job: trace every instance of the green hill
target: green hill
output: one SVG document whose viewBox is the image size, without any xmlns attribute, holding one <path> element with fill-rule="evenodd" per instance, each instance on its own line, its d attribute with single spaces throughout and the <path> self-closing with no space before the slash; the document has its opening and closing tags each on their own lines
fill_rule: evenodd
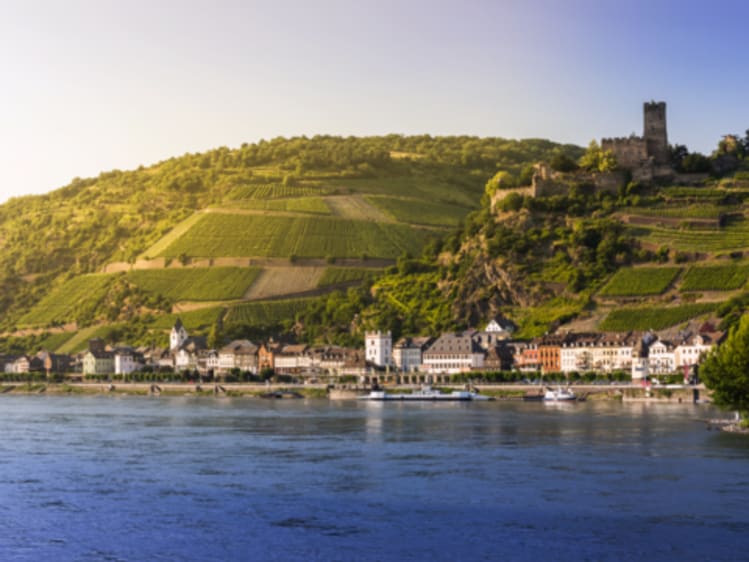
<svg viewBox="0 0 749 562">
<path fill-rule="evenodd" d="M 346 138 L 326 136 L 272 140 L 178 157 L 130 171 L 113 170 L 92 178 L 76 178 L 67 186 L 44 195 L 14 198 L 0 206 L 0 301 L 4 311 L 0 329 L 18 335 L 73 323 L 73 328 L 116 326 L 115 335 L 143 338 L 151 331 L 158 331 L 173 313 L 200 315 L 200 309 L 221 310 L 220 318 L 250 318 L 249 313 L 232 313 L 233 307 L 264 298 L 313 298 L 394 265 L 400 255 L 419 255 L 426 246 L 434 246 L 481 204 L 485 182 L 500 168 L 528 177 L 530 163 L 562 153 L 576 159 L 583 152 L 578 147 L 541 140 L 516 141 L 497 138 L 411 136 L 390 135 L 384 137 Z M 343 268 L 347 273 L 323 274 L 326 267 Z"/>
<path fill-rule="evenodd" d="M 501 313 L 518 323 L 521 336 L 535 336 L 561 325 L 573 329 L 656 329 L 714 317 L 729 322 L 746 306 L 749 247 L 749 161 L 743 159 L 740 169 L 696 187 L 628 184 L 616 193 L 599 192 L 573 175 L 566 192 L 540 198 L 518 191 L 492 204 L 489 194 L 531 181 L 532 164 L 540 160 L 577 160 L 584 150 L 547 141 L 392 135 L 361 138 L 324 137 L 280 139 L 184 156 L 126 172 L 112 170 L 44 195 L 12 199 L 0 207 L 0 299 L 5 313 L 0 320 L 5 351 L 40 346 L 64 350 L 78 349 L 93 335 L 135 343 L 163 343 L 164 332 L 179 316 L 190 330 L 220 338 L 292 335 L 300 339 L 358 343 L 365 328 L 389 328 L 397 335 L 429 334 L 483 324 L 489 317 Z"/>
</svg>

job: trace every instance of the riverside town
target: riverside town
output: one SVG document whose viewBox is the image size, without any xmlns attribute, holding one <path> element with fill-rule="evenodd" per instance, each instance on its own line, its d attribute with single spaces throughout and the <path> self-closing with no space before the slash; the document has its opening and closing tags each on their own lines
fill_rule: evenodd
<svg viewBox="0 0 749 562">
<path fill-rule="evenodd" d="M 484 329 L 442 334 L 437 337 L 402 338 L 393 343 L 390 332 L 376 331 L 366 333 L 364 349 L 276 342 L 255 343 L 248 340 L 236 340 L 218 349 L 208 348 L 204 337 L 190 336 L 179 318 L 171 330 L 168 348 L 131 347 L 126 345 L 106 345 L 99 339 L 91 340 L 87 351 L 72 356 L 41 351 L 34 356 L 2 357 L 6 378 L 23 380 L 23 376 L 49 377 L 56 375 L 74 380 L 119 381 L 136 380 L 249 382 L 263 380 L 291 383 L 345 381 L 366 384 L 390 382 L 404 384 L 461 382 L 470 379 L 498 382 L 508 382 L 542 376 L 562 375 L 568 379 L 586 375 L 587 382 L 602 378 L 610 380 L 640 382 L 652 377 L 676 375 L 685 382 L 695 382 L 700 361 L 724 338 L 709 322 L 673 333 L 637 332 L 615 333 L 557 333 L 527 340 L 512 339 L 514 326 L 509 320 L 495 318 Z"/>
</svg>

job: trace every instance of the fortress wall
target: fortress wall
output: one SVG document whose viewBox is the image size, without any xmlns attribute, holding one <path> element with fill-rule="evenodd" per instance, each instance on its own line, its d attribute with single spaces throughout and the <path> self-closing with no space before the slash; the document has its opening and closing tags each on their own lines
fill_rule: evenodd
<svg viewBox="0 0 749 562">
<path fill-rule="evenodd" d="M 624 168 L 631 169 L 639 167 L 648 157 L 645 139 L 638 137 L 627 137 L 623 138 L 610 138 L 602 139 L 601 146 L 603 150 L 610 150 L 614 155 L 619 165 Z"/>
</svg>

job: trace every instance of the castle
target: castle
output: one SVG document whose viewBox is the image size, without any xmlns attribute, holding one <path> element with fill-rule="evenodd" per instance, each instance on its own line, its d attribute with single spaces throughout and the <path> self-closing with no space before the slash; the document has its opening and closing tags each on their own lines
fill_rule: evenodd
<svg viewBox="0 0 749 562">
<path fill-rule="evenodd" d="M 590 172 L 581 170 L 571 173 L 556 172 L 545 162 L 537 162 L 530 186 L 497 190 L 491 199 L 492 210 L 497 203 L 512 193 L 533 197 L 564 195 L 569 191 L 571 181 L 579 183 L 586 183 L 598 192 L 618 193 L 628 181 L 636 181 L 645 183 L 676 180 L 685 185 L 694 185 L 705 179 L 706 174 L 677 174 L 672 165 L 666 125 L 666 103 L 652 101 L 643 103 L 643 137 L 634 136 L 615 138 L 602 138 L 600 147 L 605 151 L 611 151 L 616 159 L 618 170 L 606 172 Z"/>
<path fill-rule="evenodd" d="M 601 140 L 601 148 L 612 152 L 615 157 L 620 168 L 632 172 L 632 180 L 648 181 L 673 175 L 673 169 L 670 163 L 670 153 L 667 136 L 666 115 L 666 102 L 644 102 L 643 109 L 644 124 L 642 137 L 633 136 L 618 138 L 605 138 Z"/>
</svg>

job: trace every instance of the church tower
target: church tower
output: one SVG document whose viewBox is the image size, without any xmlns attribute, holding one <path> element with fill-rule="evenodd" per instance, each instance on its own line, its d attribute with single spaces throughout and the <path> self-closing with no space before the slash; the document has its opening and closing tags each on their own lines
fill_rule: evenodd
<svg viewBox="0 0 749 562">
<path fill-rule="evenodd" d="M 667 136 L 666 117 L 666 103 L 653 101 L 644 103 L 644 130 L 643 135 L 645 140 L 647 155 L 653 157 L 655 164 L 660 165 L 668 165 L 670 162 L 670 155 Z"/>
<path fill-rule="evenodd" d="M 170 351 L 174 351 L 178 350 L 181 345 L 188 339 L 188 335 L 180 319 L 178 318 L 173 327 L 170 334 Z"/>
</svg>

